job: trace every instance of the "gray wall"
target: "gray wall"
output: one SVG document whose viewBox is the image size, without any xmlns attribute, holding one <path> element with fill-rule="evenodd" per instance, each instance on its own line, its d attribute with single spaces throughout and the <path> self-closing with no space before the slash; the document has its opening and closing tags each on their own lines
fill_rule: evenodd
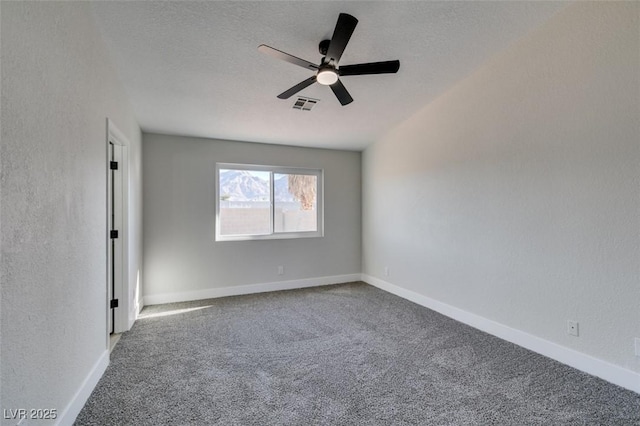
<svg viewBox="0 0 640 426">
<path fill-rule="evenodd" d="M 140 269 L 141 249 L 141 172 L 140 168 L 141 134 L 94 24 L 89 3 L 2 2 L 1 33 L 2 112 L 1 179 L 1 350 L 1 409 L 34 408 L 56 408 L 60 417 L 107 348 L 106 299 L 106 222 L 106 117 L 111 118 L 130 141 L 132 207 L 130 261 L 132 276 Z"/>
<path fill-rule="evenodd" d="M 363 273 L 483 317 L 636 372 L 640 371 L 640 359 L 633 354 L 633 337 L 640 337 L 640 253 L 639 242 L 640 112 L 639 3 L 590 3 L 572 4 L 539 29 L 494 58 L 454 88 L 404 122 L 363 154 Z M 580 338 L 566 335 L 567 319 L 580 321 Z"/>
<path fill-rule="evenodd" d="M 175 293 L 185 293 L 236 286 L 360 273 L 361 263 L 361 194 L 360 153 L 236 142 L 150 134 L 143 134 L 144 212 L 144 290 L 145 300 L 150 296 Z M 215 162 L 241 163 L 318 168 L 324 168 L 325 234 L 323 238 L 276 240 L 214 242 L 215 206 Z M 277 275 L 277 265 L 285 266 L 285 275 Z"/>
</svg>

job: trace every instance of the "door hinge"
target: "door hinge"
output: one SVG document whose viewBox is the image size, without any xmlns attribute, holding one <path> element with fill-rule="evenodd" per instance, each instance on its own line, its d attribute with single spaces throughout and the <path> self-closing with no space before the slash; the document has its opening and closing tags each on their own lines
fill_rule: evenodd
<svg viewBox="0 0 640 426">
<path fill-rule="evenodd" d="M 113 170 L 118 170 L 118 162 L 116 161 L 111 161 L 110 164 L 110 169 Z"/>
<path fill-rule="evenodd" d="M 110 233 L 110 238 L 113 239 L 117 239 L 118 237 L 118 230 L 111 230 Z"/>
<path fill-rule="evenodd" d="M 110 302 L 110 307 L 111 309 L 119 307 L 118 306 L 118 299 L 112 299 Z"/>
</svg>

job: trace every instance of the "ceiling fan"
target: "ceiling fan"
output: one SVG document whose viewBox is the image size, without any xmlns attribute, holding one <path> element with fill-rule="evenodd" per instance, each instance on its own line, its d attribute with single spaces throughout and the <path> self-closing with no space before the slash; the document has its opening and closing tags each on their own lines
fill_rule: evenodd
<svg viewBox="0 0 640 426">
<path fill-rule="evenodd" d="M 351 103 L 353 99 L 338 77 L 345 76 L 396 73 L 399 69 L 400 64 L 399 60 L 388 61 L 339 66 L 339 61 L 358 22 L 357 18 L 345 13 L 340 14 L 331 40 L 324 40 L 320 42 L 319 47 L 320 54 L 324 56 L 318 65 L 263 44 L 258 47 L 259 51 L 281 60 L 315 71 L 313 76 L 301 82 L 280 94 L 276 97 L 283 99 L 287 99 L 307 87 L 316 82 L 330 87 L 339 101 L 343 106 Z"/>
</svg>

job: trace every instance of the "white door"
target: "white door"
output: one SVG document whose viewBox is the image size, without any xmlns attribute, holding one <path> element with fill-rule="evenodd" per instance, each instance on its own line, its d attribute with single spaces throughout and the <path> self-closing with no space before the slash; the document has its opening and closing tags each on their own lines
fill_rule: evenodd
<svg viewBox="0 0 640 426">
<path fill-rule="evenodd" d="M 118 130 L 111 120 L 107 119 L 107 206 L 107 281 L 106 304 L 107 326 L 108 332 L 106 336 L 107 348 L 109 347 L 109 335 L 113 333 L 122 333 L 130 328 L 135 318 L 134 308 L 138 305 L 133 305 L 134 293 L 129 282 L 128 251 L 129 184 L 128 141 L 124 135 Z"/>
<path fill-rule="evenodd" d="M 123 194 L 123 146 L 109 142 L 109 213 L 109 242 L 108 301 L 108 330 L 109 334 L 119 331 L 117 325 L 116 317 L 119 313 L 124 271 L 123 267 L 124 261 L 123 242 L 125 239 L 123 233 L 123 219 L 124 215 Z"/>
</svg>

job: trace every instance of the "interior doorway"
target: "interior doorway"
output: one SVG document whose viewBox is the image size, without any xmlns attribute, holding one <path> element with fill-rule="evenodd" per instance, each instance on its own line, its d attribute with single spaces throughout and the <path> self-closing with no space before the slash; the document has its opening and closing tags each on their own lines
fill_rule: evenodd
<svg viewBox="0 0 640 426">
<path fill-rule="evenodd" d="M 106 310 L 107 314 L 107 347 L 110 347 L 110 336 L 128 330 L 128 325 L 129 288 L 128 277 L 128 199 L 129 177 L 128 146 L 126 138 L 117 129 L 111 120 L 107 120 L 107 180 L 108 184 L 107 193 L 107 288 Z"/>
</svg>

